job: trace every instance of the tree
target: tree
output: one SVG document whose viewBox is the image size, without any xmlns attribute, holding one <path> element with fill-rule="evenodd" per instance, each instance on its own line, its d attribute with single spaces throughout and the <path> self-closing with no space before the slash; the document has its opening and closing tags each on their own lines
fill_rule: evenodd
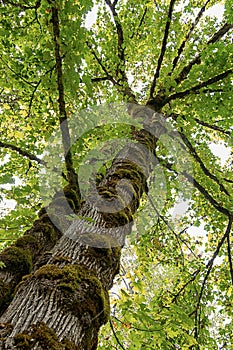
<svg viewBox="0 0 233 350">
<path fill-rule="evenodd" d="M 232 146 L 232 20 L 231 1 L 227 0 L 219 8 L 224 9 L 222 20 L 206 14 L 218 1 L 130 1 L 97 1 L 97 19 L 90 28 L 84 20 L 94 5 L 91 1 L 50 0 L 26 1 L 1 0 L 1 45 L 1 162 L 2 188 L 2 199 L 15 199 L 17 206 L 2 217 L 1 232 L 3 241 L 14 242 L 1 251 L 0 290 L 0 339 L 1 349 L 96 349 L 100 327 L 108 322 L 113 338 L 109 339 L 109 329 L 105 328 L 99 342 L 99 349 L 125 348 L 170 349 L 230 349 L 232 345 L 232 296 L 233 274 L 231 251 L 232 205 L 232 177 L 230 160 L 223 165 L 211 151 L 213 143 L 221 143 L 226 147 Z M 127 235 L 131 236 L 134 255 L 133 267 L 129 256 L 123 259 L 127 291 L 119 285 L 120 300 L 114 300 L 110 317 L 109 291 L 120 268 L 122 251 Z M 177 200 L 189 203 L 185 215 L 172 222 L 171 217 Z M 190 234 L 191 226 L 201 226 L 208 236 L 205 241 Z M 84 180 L 91 168 L 96 177 L 86 193 Z M 51 133 L 60 129 L 61 145 L 54 136 L 51 143 Z M 108 148 L 97 145 L 111 139 L 116 140 Z M 87 161 L 94 166 L 81 173 L 81 166 Z M 41 201 L 41 187 L 45 190 L 46 201 Z M 93 150 L 90 157 L 85 159 L 87 150 Z M 58 175 L 44 177 L 44 173 Z M 107 121 L 100 125 L 95 120 Z M 137 232 L 132 226 L 137 222 Z M 100 163 L 100 152 L 104 162 Z"/>
</svg>

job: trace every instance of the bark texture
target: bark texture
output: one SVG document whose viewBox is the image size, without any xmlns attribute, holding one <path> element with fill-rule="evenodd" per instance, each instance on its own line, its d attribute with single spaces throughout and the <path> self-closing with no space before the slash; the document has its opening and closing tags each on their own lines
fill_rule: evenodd
<svg viewBox="0 0 233 350">
<path fill-rule="evenodd" d="M 27 275 L 17 287 L 14 298 L 10 305 L 1 318 L 0 349 L 68 349 L 93 350 L 97 348 L 98 332 L 101 326 L 108 321 L 110 312 L 108 291 L 112 287 L 114 278 L 119 271 L 121 250 L 125 241 L 125 236 L 131 232 L 134 214 L 138 207 L 142 194 L 148 190 L 146 182 L 154 163 L 154 152 L 158 137 L 165 132 L 161 116 L 139 106 L 129 111 L 136 117 L 143 116 L 145 123 L 145 129 L 141 130 L 132 127 L 132 140 L 122 149 L 114 160 L 106 175 L 96 188 L 98 193 L 91 194 L 78 212 L 78 219 L 73 222 L 63 236 L 47 256 L 47 261 L 43 260 L 37 262 L 31 274 Z"/>
</svg>

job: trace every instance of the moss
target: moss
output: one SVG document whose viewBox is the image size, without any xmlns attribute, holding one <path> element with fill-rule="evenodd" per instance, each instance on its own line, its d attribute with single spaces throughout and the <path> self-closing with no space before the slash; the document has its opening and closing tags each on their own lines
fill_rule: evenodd
<svg viewBox="0 0 233 350">
<path fill-rule="evenodd" d="M 59 341 L 58 337 L 53 329 L 49 328 L 44 322 L 40 322 L 31 326 L 29 330 L 19 334 L 14 337 L 15 346 L 17 350 L 27 350 L 34 349 L 35 344 L 38 344 L 44 350 L 79 350 L 70 340 L 66 339 Z"/>
<path fill-rule="evenodd" d="M 122 210 L 114 213 L 102 212 L 102 214 L 103 218 L 106 224 L 106 227 L 109 228 L 119 227 L 128 224 L 133 221 L 133 218 L 132 213 L 130 208 L 126 207 Z"/>
<path fill-rule="evenodd" d="M 47 208 L 43 207 L 39 210 L 38 215 L 39 219 L 40 217 L 47 213 L 46 209 Z"/>
<path fill-rule="evenodd" d="M 71 261 L 71 259 L 66 256 L 65 256 L 61 254 L 57 255 L 53 257 L 53 262 L 56 263 L 65 263 L 63 262 L 67 263 L 70 263 Z"/>
<path fill-rule="evenodd" d="M 32 235 L 26 234 L 25 236 L 19 237 L 15 243 L 16 246 L 24 249 L 27 248 L 34 251 L 39 249 L 39 245 L 38 241 L 36 237 Z"/>
<path fill-rule="evenodd" d="M 7 339 L 8 339 L 10 333 L 12 332 L 13 326 L 11 323 L 0 323 L 0 340 L 3 341 Z"/>
<path fill-rule="evenodd" d="M 6 266 L 6 270 L 12 272 L 10 273 L 15 273 L 16 270 L 19 274 L 20 274 L 24 275 L 29 273 L 32 269 L 32 257 L 30 252 L 29 249 L 24 249 L 16 246 L 12 246 L 7 248 L 1 253 L 1 259 L 4 263 Z"/>
<path fill-rule="evenodd" d="M 75 189 L 77 188 L 70 186 L 72 185 L 68 185 L 64 187 L 64 194 L 67 199 L 71 199 L 72 200 L 74 204 L 76 209 L 80 208 L 80 199 L 78 193 L 78 189 Z"/>
<path fill-rule="evenodd" d="M 38 279 L 54 280 L 57 288 L 57 289 L 61 291 L 62 298 L 64 306 L 69 308 L 71 312 L 78 316 L 82 316 L 86 312 L 90 313 L 95 318 L 97 314 L 99 317 L 95 320 L 101 324 L 107 322 L 110 312 L 109 300 L 108 293 L 103 289 L 102 284 L 95 275 L 82 265 L 77 264 L 75 265 L 71 265 L 60 268 L 55 265 L 48 265 L 42 266 L 39 270 L 35 272 L 35 277 Z M 80 290 L 86 289 L 87 284 L 89 293 L 85 295 L 85 299 L 80 299 Z"/>
<path fill-rule="evenodd" d="M 11 288 L 5 283 L 0 279 L 0 316 L 3 313 L 8 306 L 10 302 L 12 293 Z"/>
<path fill-rule="evenodd" d="M 15 344 L 17 349 L 28 350 L 33 349 L 35 345 L 36 344 L 37 344 L 45 350 L 70 350 L 75 349 L 74 346 L 65 346 L 59 340 L 54 330 L 50 328 L 42 322 L 31 326 L 30 330 L 28 332 L 24 332 L 15 336 L 14 338 Z"/>
<path fill-rule="evenodd" d="M 26 334 L 22 334 L 24 333 L 20 334 L 19 334 L 14 338 L 15 344 L 17 347 L 17 349 L 30 350 L 32 347 L 33 338 L 30 335 Z"/>
</svg>

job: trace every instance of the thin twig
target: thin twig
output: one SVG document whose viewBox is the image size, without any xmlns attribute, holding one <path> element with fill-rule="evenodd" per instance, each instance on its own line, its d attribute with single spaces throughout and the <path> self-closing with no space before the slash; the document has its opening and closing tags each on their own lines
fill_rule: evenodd
<svg viewBox="0 0 233 350">
<path fill-rule="evenodd" d="M 23 81 L 27 84 L 33 87 L 35 87 L 35 84 L 37 83 L 27 81 L 26 79 L 22 77 L 22 76 L 9 66 L 7 62 L 6 63 L 2 56 L 1 54 L 0 59 L 8 69 Z"/>
<path fill-rule="evenodd" d="M 14 3 L 13 1 L 9 0 L 2 0 L 3 4 L 8 5 L 12 5 L 12 6 L 20 8 L 22 10 L 27 10 L 38 9 L 40 7 L 41 1 L 42 0 L 37 0 L 34 6 L 31 6 L 23 5 L 19 3 Z"/>
<path fill-rule="evenodd" d="M 230 136 L 230 132 L 228 131 L 223 130 L 222 128 L 213 124 L 209 124 L 209 123 L 202 121 L 199 119 L 195 117 L 194 119 L 197 123 L 213 130 L 218 131 L 229 136 Z"/>
<path fill-rule="evenodd" d="M 232 286 L 233 284 L 233 265 L 232 261 L 231 248 L 230 235 L 230 231 L 229 234 L 227 236 L 227 244 L 228 258 L 230 270 L 231 280 Z"/>
<path fill-rule="evenodd" d="M 194 158 L 200 166 L 206 176 L 207 176 L 211 179 L 216 183 L 217 183 L 221 191 L 225 193 L 225 194 L 229 196 L 229 194 L 228 192 L 218 178 L 207 169 L 205 165 L 193 146 L 186 136 L 185 136 L 183 132 L 183 128 L 181 128 L 181 130 L 179 133 L 183 141 L 188 148 L 190 152 L 191 156 L 192 154 Z"/>
<path fill-rule="evenodd" d="M 13 151 L 15 151 L 21 155 L 31 160 L 35 161 L 39 164 L 47 165 L 45 164 L 47 163 L 43 160 L 32 154 L 27 151 L 23 150 L 19 147 L 11 144 L 2 142 L 0 140 L 0 147 L 12 150 Z"/>
<path fill-rule="evenodd" d="M 199 190 L 199 191 L 212 206 L 216 208 L 215 209 L 228 217 L 229 217 L 230 213 L 229 213 L 228 209 L 219 204 L 208 192 L 193 176 L 184 171 L 181 171 L 180 174 L 184 176 L 188 181 L 189 183 L 193 184 L 195 188 Z M 157 154 L 157 157 L 159 161 L 160 164 L 165 167 L 169 170 L 178 175 L 179 173 L 175 170 L 175 164 L 171 163 L 168 162 L 163 159 L 161 159 Z"/>
<path fill-rule="evenodd" d="M 200 20 L 206 9 L 206 7 L 211 0 L 207 0 L 206 2 L 200 10 L 197 15 L 195 19 L 192 24 L 192 25 L 181 44 L 178 50 L 177 56 L 174 58 L 173 62 L 172 71 L 167 75 L 171 75 L 174 70 L 176 67 L 180 57 L 184 49 L 186 44 L 191 36 L 192 33 L 196 27 Z"/>
<path fill-rule="evenodd" d="M 111 319 L 109 320 L 110 326 L 110 327 L 116 340 L 118 344 L 121 348 L 121 349 L 126 350 L 122 344 L 117 336 L 117 335 L 114 329 Z"/>
<path fill-rule="evenodd" d="M 198 269 L 192 274 L 192 278 L 187 281 L 178 292 L 173 298 L 172 301 L 172 303 L 176 302 L 176 301 L 180 295 L 185 289 L 188 285 L 194 281 L 195 281 L 196 277 L 197 277 L 201 270 L 199 269 Z"/>
<path fill-rule="evenodd" d="M 141 19 L 138 26 L 136 31 L 134 31 L 130 37 L 130 39 L 133 39 L 135 35 L 136 36 L 137 36 L 140 28 L 141 28 L 142 25 L 144 21 L 148 10 L 147 6 L 146 6 Z"/>
<path fill-rule="evenodd" d="M 199 294 L 197 304 L 195 309 L 190 315 L 190 316 L 195 313 L 195 311 L 199 308 L 202 297 L 206 283 L 210 274 L 215 260 L 218 255 L 220 250 L 224 243 L 224 242 L 230 234 L 232 226 L 233 218 L 233 217 L 229 215 L 228 218 L 228 224 L 225 233 L 219 243 L 212 257 L 208 262 L 206 266 L 207 270 L 206 274 L 202 283 L 201 289 Z"/>
<path fill-rule="evenodd" d="M 27 119 L 30 115 L 32 106 L 34 97 L 37 90 L 41 82 L 41 79 L 40 79 L 34 88 L 31 96 L 28 109 L 28 113 L 26 117 Z"/>
</svg>

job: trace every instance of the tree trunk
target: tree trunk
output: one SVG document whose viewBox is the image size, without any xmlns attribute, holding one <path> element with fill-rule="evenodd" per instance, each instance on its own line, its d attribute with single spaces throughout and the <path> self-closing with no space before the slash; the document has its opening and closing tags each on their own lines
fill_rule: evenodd
<svg viewBox="0 0 233 350">
<path fill-rule="evenodd" d="M 165 132 L 160 116 L 152 120 L 153 111 L 147 109 L 145 120 L 150 118 L 152 134 L 145 130 L 138 130 L 132 126 L 132 138 L 135 142 L 130 142 L 119 153 L 105 177 L 97 187 L 99 195 L 93 194 L 83 203 L 79 212 L 79 219 L 74 221 L 52 250 L 47 261 L 43 266 L 35 265 L 33 273 L 24 277 L 22 282 L 18 286 L 13 300 L 1 318 L 0 349 L 68 349 L 93 350 L 97 348 L 98 332 L 101 326 L 108 321 L 110 312 L 108 291 L 112 286 L 115 275 L 119 272 L 121 248 L 123 247 L 126 235 L 130 234 L 133 222 L 133 216 L 138 207 L 142 194 L 147 191 L 146 180 L 153 166 L 154 152 L 157 140 L 160 134 Z M 145 109 L 137 108 L 135 114 Z"/>
</svg>

